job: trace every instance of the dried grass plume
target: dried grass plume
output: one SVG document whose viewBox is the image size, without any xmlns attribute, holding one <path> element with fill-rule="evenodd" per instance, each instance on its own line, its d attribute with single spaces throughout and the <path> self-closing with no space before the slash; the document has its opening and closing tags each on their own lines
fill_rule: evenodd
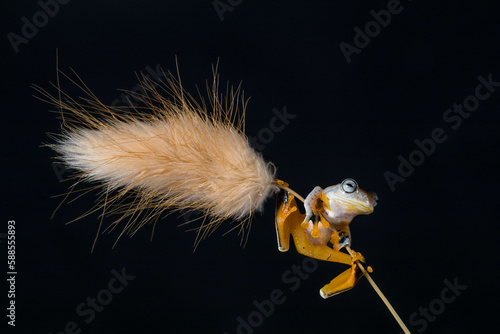
<svg viewBox="0 0 500 334">
<path fill-rule="evenodd" d="M 239 89 L 227 87 L 225 97 L 219 93 L 219 79 L 215 68 L 212 85 L 207 84 L 208 104 L 202 98 L 199 103 L 183 89 L 180 79 L 176 79 L 171 73 L 164 73 L 162 82 L 157 82 L 141 74 L 139 78 L 141 90 L 125 91 L 131 99 L 139 102 L 139 106 L 125 112 L 123 108 L 104 105 L 75 73 L 74 79 L 58 71 L 56 94 L 52 95 L 38 86 L 33 87 L 42 95 L 38 97 L 57 107 L 61 120 L 61 133 L 50 135 L 54 142 L 47 144 L 58 154 L 57 159 L 68 168 L 75 171 L 74 182 L 68 195 L 83 193 L 96 188 L 101 190 L 96 206 L 77 219 L 96 211 L 101 211 L 101 222 L 99 232 L 105 216 L 116 216 L 105 230 L 111 231 L 118 226 L 123 227 L 120 234 L 134 235 L 144 224 L 155 223 L 163 213 L 184 210 L 197 210 L 204 214 L 199 227 L 196 243 L 207 236 L 225 220 L 235 220 L 243 235 L 250 226 L 250 218 L 254 212 L 261 210 L 264 202 L 276 190 L 274 166 L 264 161 L 261 155 L 252 149 L 244 133 L 244 115 L 246 103 Z M 77 99 L 72 98 L 60 89 L 59 74 L 72 82 L 82 90 L 84 96 Z M 83 189 L 77 190 L 84 182 L 94 184 Z"/>
</svg>

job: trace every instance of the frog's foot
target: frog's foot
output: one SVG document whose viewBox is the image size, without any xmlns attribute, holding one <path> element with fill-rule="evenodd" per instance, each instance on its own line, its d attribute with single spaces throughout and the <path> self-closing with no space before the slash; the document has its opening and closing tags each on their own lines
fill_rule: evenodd
<svg viewBox="0 0 500 334">
<path fill-rule="evenodd" d="M 280 223 L 284 223 L 288 216 L 294 212 L 297 211 L 297 207 L 295 201 L 293 201 L 294 197 L 294 195 L 289 193 L 284 194 L 283 192 L 278 198 L 276 217 L 277 221 Z"/>
<path fill-rule="evenodd" d="M 353 264 L 351 268 L 345 271 L 336 277 L 328 284 L 323 287 L 320 291 L 320 295 L 325 299 L 346 291 L 351 289 L 363 275 L 363 272 L 359 268 L 358 264 Z"/>
</svg>

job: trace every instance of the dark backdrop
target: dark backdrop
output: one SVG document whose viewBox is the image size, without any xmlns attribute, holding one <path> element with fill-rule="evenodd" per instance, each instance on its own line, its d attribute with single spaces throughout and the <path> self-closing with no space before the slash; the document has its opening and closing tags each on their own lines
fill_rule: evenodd
<svg viewBox="0 0 500 334">
<path fill-rule="evenodd" d="M 353 176 L 364 189 L 378 192 L 379 204 L 372 215 L 357 218 L 352 225 L 353 248 L 363 253 L 375 271 L 373 276 L 413 333 L 469 333 L 496 327 L 494 306 L 498 299 L 498 200 L 500 75 L 499 56 L 499 11 L 489 4 L 470 1 L 450 1 L 431 4 L 421 1 L 259 1 L 46 1 L 2 1 L 2 39 L 2 239 L 2 259 L 7 260 L 7 221 L 16 221 L 16 327 L 8 330 L 19 333 L 119 333 L 202 332 L 217 333 L 399 333 L 399 328 L 365 279 L 350 291 L 327 300 L 321 299 L 317 291 L 345 268 L 340 264 L 308 262 L 293 250 L 279 254 L 276 244 L 273 200 L 268 201 L 263 214 L 255 217 L 246 247 L 241 247 L 238 233 L 223 234 L 230 226 L 215 233 L 193 252 L 194 233 L 179 225 L 186 219 L 171 214 L 157 224 L 152 242 L 150 225 L 132 239 L 124 238 L 112 249 L 117 233 L 101 236 L 93 254 L 90 250 L 98 224 L 97 213 L 68 226 L 64 224 L 92 207 L 95 198 L 91 194 L 61 208 L 52 220 L 50 216 L 61 200 L 51 197 L 65 192 L 70 183 L 60 183 L 58 178 L 69 176 L 52 165 L 54 153 L 40 145 L 50 141 L 46 132 L 58 132 L 59 122 L 49 106 L 32 97 L 31 83 L 46 87 L 56 79 L 56 48 L 61 71 L 75 70 L 100 99 L 109 104 L 121 96 L 117 88 L 132 89 L 137 84 L 134 72 L 161 68 L 174 70 L 177 55 L 184 87 L 193 92 L 211 76 L 211 65 L 220 59 L 221 82 L 242 83 L 246 95 L 251 97 L 247 113 L 247 133 L 254 138 L 265 158 L 278 166 L 278 175 L 304 196 L 316 185 L 325 187 Z M 282 130 L 269 131 L 274 116 L 285 111 L 290 115 Z M 67 81 L 62 88 L 73 96 L 81 93 Z M 4 313 L 9 302 L 7 286 L 1 293 Z M 123 271 L 129 277 L 122 285 L 112 278 Z M 98 311 L 91 311 L 90 301 L 98 296 Z M 462 115 L 452 110 L 465 103 Z M 275 297 L 272 307 L 266 300 Z"/>
</svg>

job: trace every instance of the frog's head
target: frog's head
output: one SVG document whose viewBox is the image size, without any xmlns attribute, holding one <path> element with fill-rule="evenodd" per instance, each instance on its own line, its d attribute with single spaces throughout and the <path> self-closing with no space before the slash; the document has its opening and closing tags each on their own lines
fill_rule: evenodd
<svg viewBox="0 0 500 334">
<path fill-rule="evenodd" d="M 348 178 L 341 183 L 333 186 L 327 187 L 323 192 L 320 199 L 323 201 L 324 215 L 327 220 L 333 223 L 341 223 L 339 222 L 349 223 L 356 215 L 366 215 L 372 213 L 377 203 L 378 197 L 374 192 L 367 192 L 360 188 L 354 179 Z"/>
</svg>

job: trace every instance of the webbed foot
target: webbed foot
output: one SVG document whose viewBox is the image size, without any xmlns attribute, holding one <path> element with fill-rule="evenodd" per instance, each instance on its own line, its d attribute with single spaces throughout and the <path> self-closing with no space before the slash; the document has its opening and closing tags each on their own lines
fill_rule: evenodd
<svg viewBox="0 0 500 334">
<path fill-rule="evenodd" d="M 358 264 L 353 264 L 351 268 L 348 269 L 336 277 L 328 284 L 323 287 L 320 291 L 320 295 L 325 299 L 346 291 L 351 289 L 363 275 L 363 272 L 359 268 Z"/>
</svg>

